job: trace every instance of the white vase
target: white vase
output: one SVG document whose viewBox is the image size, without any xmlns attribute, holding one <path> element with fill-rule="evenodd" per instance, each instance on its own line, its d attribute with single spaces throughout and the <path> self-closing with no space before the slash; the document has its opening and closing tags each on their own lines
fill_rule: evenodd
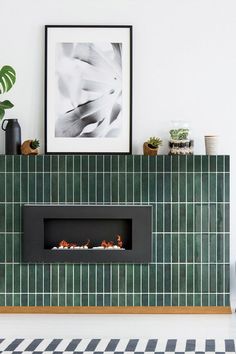
<svg viewBox="0 0 236 354">
<path fill-rule="evenodd" d="M 219 137 L 214 135 L 207 135 L 209 136 L 205 136 L 205 143 L 206 155 L 217 155 L 218 153 Z"/>
</svg>

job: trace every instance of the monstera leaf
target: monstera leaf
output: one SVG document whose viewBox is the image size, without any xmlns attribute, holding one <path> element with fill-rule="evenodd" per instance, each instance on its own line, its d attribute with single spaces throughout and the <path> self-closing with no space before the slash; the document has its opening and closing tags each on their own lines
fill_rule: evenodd
<svg viewBox="0 0 236 354">
<path fill-rule="evenodd" d="M 94 43 L 65 43 L 61 45 L 59 54 L 60 58 L 58 65 L 58 83 L 59 97 L 58 101 L 59 109 L 59 117 L 56 123 L 55 136 L 60 137 L 114 137 L 118 136 L 121 126 L 122 92 L 122 49 L 119 43 L 100 44 Z"/>
<path fill-rule="evenodd" d="M 16 74 L 14 69 L 10 66 L 3 66 L 0 70 L 0 94 L 3 93 L 7 92 L 11 89 L 14 84 L 16 80 Z M 3 100 L 5 101 L 0 102 L 0 120 L 4 117 L 5 113 L 5 110 L 8 109 L 12 108 L 14 105 L 8 100 Z"/>
<path fill-rule="evenodd" d="M 0 94 L 3 93 L 7 92 L 11 89 L 14 84 L 16 80 L 16 73 L 14 69 L 10 66 L 3 66 L 0 70 Z"/>
</svg>

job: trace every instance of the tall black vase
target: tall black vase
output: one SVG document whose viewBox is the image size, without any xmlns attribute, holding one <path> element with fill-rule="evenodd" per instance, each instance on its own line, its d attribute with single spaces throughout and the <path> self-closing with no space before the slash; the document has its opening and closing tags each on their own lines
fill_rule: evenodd
<svg viewBox="0 0 236 354">
<path fill-rule="evenodd" d="M 21 128 L 19 124 L 17 119 L 4 119 L 2 123 L 2 128 L 5 132 L 5 154 L 10 155 L 16 155 L 21 154 Z M 7 121 L 7 125 L 3 124 Z"/>
</svg>

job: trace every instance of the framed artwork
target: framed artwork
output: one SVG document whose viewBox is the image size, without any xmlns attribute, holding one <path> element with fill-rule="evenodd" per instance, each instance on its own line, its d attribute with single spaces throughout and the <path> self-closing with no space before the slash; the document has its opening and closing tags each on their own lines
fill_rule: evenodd
<svg viewBox="0 0 236 354">
<path fill-rule="evenodd" d="M 114 154 L 131 154 L 132 132 L 132 26 L 69 26 L 45 26 L 45 153 L 66 154 Z"/>
</svg>

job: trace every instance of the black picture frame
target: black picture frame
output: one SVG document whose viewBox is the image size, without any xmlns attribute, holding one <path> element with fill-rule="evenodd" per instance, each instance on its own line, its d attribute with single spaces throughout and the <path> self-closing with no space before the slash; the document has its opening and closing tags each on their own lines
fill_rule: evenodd
<svg viewBox="0 0 236 354">
<path fill-rule="evenodd" d="M 44 89 L 45 93 L 44 98 L 44 122 L 45 154 L 70 155 L 127 155 L 132 154 L 132 122 L 133 92 L 133 25 L 45 25 L 45 74 Z M 102 152 L 98 151 L 94 152 L 86 151 L 88 152 L 82 151 L 49 151 L 48 144 L 48 81 L 48 74 L 49 70 L 48 65 L 48 44 L 49 46 L 48 35 L 50 29 L 56 29 L 58 28 L 94 28 L 99 29 L 103 28 L 107 29 L 112 28 L 122 29 L 126 28 L 129 32 L 129 58 L 130 56 L 129 65 L 129 142 L 128 151 L 116 151 L 118 152 L 110 151 Z"/>
</svg>

